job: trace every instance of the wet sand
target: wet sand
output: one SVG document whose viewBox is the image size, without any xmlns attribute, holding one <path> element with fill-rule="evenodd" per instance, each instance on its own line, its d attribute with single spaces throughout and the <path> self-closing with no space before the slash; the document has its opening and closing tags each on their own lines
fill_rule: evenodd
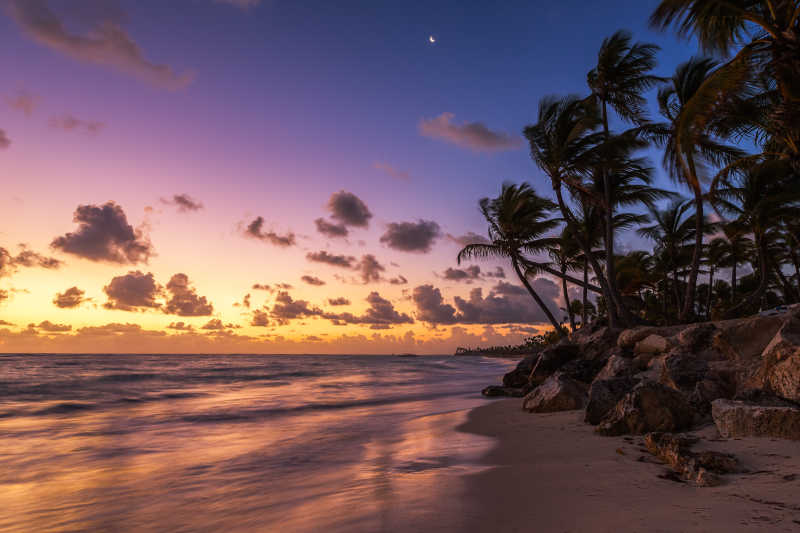
<svg viewBox="0 0 800 533">
<path fill-rule="evenodd" d="M 495 445 L 483 460 L 493 467 L 465 477 L 462 501 L 461 531 L 544 532 L 661 532 L 800 531 L 800 442 L 764 439 L 738 439 L 719 441 L 713 425 L 695 432 L 702 440 L 694 449 L 711 449 L 736 454 L 747 473 L 726 476 L 722 486 L 701 488 L 657 477 L 667 470 L 644 450 L 641 437 L 613 438 L 597 436 L 592 427 L 582 422 L 582 411 L 542 414 L 529 414 L 521 410 L 519 398 L 492 402 L 472 410 L 458 430 L 495 438 Z"/>
</svg>

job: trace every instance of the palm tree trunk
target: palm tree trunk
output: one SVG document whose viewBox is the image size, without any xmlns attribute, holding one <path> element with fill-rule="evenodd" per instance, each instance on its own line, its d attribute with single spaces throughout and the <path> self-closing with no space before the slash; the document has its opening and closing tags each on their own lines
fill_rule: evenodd
<svg viewBox="0 0 800 533">
<path fill-rule="evenodd" d="M 714 264 L 710 261 L 710 269 L 708 291 L 706 306 L 706 316 L 709 321 L 711 317 L 712 298 L 713 288 L 714 268 Z"/>
<path fill-rule="evenodd" d="M 566 334 L 560 324 L 555 318 L 552 313 L 532 287 L 525 276 L 522 272 L 519 265 L 518 258 L 512 257 L 512 264 L 517 275 L 522 283 L 542 310 L 555 329 L 561 336 L 565 336 Z"/>
<path fill-rule="evenodd" d="M 568 289 L 566 280 L 563 276 L 561 279 L 562 283 L 562 287 L 564 300 L 569 319 L 571 331 L 573 332 L 576 330 L 573 310 L 571 309 L 570 302 L 568 294 Z M 562 276 L 566 275 L 566 270 L 565 265 L 561 267 Z"/>
<path fill-rule="evenodd" d="M 694 188 L 693 186 L 695 197 L 695 246 L 693 254 L 691 268 L 684 298 L 684 304 L 679 317 L 681 322 L 686 322 L 690 320 L 694 313 L 694 309 L 697 279 L 698 275 L 702 250 L 704 224 L 702 191 L 699 188 L 698 182 Z M 695 167 L 692 157 L 688 156 L 689 166 L 694 173 Z"/>
<path fill-rule="evenodd" d="M 796 303 L 798 299 L 796 291 L 789 282 L 782 271 L 781 266 L 774 258 L 771 254 L 767 254 L 767 258 L 770 263 L 770 267 L 777 275 L 781 283 L 784 297 L 784 302 L 788 304 Z"/>
<path fill-rule="evenodd" d="M 675 299 L 676 306 L 676 310 L 680 310 L 681 308 L 679 281 L 677 270 L 673 270 L 673 295 Z"/>
<path fill-rule="evenodd" d="M 766 291 L 769 279 L 768 265 L 766 245 L 763 242 L 763 236 L 760 237 L 756 235 L 755 237 L 758 254 L 758 268 L 760 279 L 757 289 L 749 296 L 740 303 L 732 307 L 726 314 L 726 318 L 734 318 L 741 310 L 750 308 L 761 298 Z"/>
<path fill-rule="evenodd" d="M 584 257 L 583 274 L 584 285 L 583 288 L 582 310 L 581 321 L 581 328 L 585 327 L 587 323 L 588 313 L 587 305 L 588 303 L 588 261 L 586 257 Z M 798 274 L 798 279 L 800 279 L 800 274 Z"/>
<path fill-rule="evenodd" d="M 732 266 L 731 285 L 731 303 L 735 302 L 735 298 L 737 279 L 737 261 L 735 258 Z"/>
</svg>

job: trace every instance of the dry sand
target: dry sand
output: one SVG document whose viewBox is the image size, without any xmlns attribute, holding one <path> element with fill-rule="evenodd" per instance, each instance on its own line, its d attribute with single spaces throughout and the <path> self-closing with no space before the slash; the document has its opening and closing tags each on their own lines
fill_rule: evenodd
<svg viewBox="0 0 800 533">
<path fill-rule="evenodd" d="M 694 433 L 703 439 L 694 449 L 711 449 L 735 454 L 749 473 L 725 476 L 721 487 L 701 488 L 658 477 L 667 470 L 644 450 L 641 437 L 613 438 L 597 436 L 592 427 L 582 422 L 582 410 L 549 414 L 529 414 L 521 410 L 519 398 L 492 402 L 472 410 L 460 430 L 498 439 L 484 461 L 493 467 L 466 477 L 460 521 L 462 531 L 499 532 L 663 532 L 800 531 L 800 442 L 764 439 L 719 440 L 713 425 Z"/>
</svg>

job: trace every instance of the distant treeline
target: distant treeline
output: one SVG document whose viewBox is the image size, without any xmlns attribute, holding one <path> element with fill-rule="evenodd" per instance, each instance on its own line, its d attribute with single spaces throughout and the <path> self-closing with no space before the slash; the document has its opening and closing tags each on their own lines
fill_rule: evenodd
<svg viewBox="0 0 800 533">
<path fill-rule="evenodd" d="M 504 356 L 508 355 L 513 356 L 520 355 L 520 356 L 538 352 L 545 346 L 558 340 L 559 337 L 556 331 L 552 330 L 546 333 L 525 338 L 523 343 L 518 345 L 507 345 L 484 347 L 457 347 L 455 354 L 456 356 L 471 355 L 494 356 Z"/>
</svg>

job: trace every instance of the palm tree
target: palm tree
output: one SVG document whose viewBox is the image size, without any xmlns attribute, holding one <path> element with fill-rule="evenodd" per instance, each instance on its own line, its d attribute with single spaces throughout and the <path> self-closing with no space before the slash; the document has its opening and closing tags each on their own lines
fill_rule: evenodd
<svg viewBox="0 0 800 533">
<path fill-rule="evenodd" d="M 531 262 L 524 256 L 540 254 L 553 246 L 555 239 L 541 236 L 555 229 L 561 221 L 549 215 L 557 207 L 550 201 L 537 195 L 526 182 L 519 185 L 504 183 L 500 195 L 495 199 L 484 198 L 479 201 L 480 210 L 489 225 L 488 232 L 490 242 L 468 244 L 458 253 L 457 260 L 459 264 L 464 260 L 474 258 L 499 257 L 510 259 L 514 270 L 522 283 L 556 330 L 562 335 L 566 333 L 539 295 L 532 287 L 523 271 Z"/>
<path fill-rule="evenodd" d="M 575 318 L 569 297 L 566 275 L 568 271 L 574 271 L 580 269 L 583 263 L 578 260 L 580 251 L 572 230 L 568 225 L 562 231 L 561 235 L 555 243 L 548 249 L 548 253 L 553 262 L 559 269 L 562 275 L 561 279 L 562 285 L 562 293 L 565 304 L 564 308 L 567 312 L 571 331 L 575 331 L 576 327 Z M 585 286 L 584 291 L 589 290 Z"/>
<path fill-rule="evenodd" d="M 604 40 L 599 51 L 597 64 L 587 75 L 587 82 L 591 91 L 590 101 L 600 108 L 604 144 L 609 143 L 612 137 L 610 132 L 608 110 L 609 105 L 622 120 L 639 125 L 646 121 L 644 92 L 657 84 L 662 79 L 650 73 L 656 65 L 655 55 L 659 49 L 657 45 L 646 43 L 633 43 L 629 32 L 619 31 Z M 612 222 L 614 210 L 614 203 L 612 189 L 612 169 L 606 166 L 600 168 L 600 180 L 604 185 L 603 204 L 605 211 L 605 237 L 606 257 L 614 258 L 614 231 Z M 625 315 L 625 309 L 621 302 L 616 284 L 614 261 L 608 261 L 606 265 L 610 295 L 619 312 Z"/>
<path fill-rule="evenodd" d="M 687 186 L 693 192 L 696 217 L 695 240 L 690 272 L 680 316 L 680 321 L 688 321 L 694 308 L 696 286 L 702 252 L 703 228 L 703 191 L 701 180 L 706 177 L 703 171 L 706 165 L 725 166 L 745 155 L 742 151 L 721 143 L 710 134 L 708 129 L 696 127 L 685 128 L 683 123 L 693 121 L 692 111 L 695 107 L 692 100 L 717 66 L 716 62 L 707 58 L 693 58 L 678 66 L 674 75 L 658 93 L 659 112 L 667 119 L 666 123 L 655 125 L 651 128 L 657 141 L 664 149 L 663 163 L 672 178 L 676 181 Z"/>
<path fill-rule="evenodd" d="M 714 281 L 714 275 L 717 268 L 724 267 L 730 262 L 729 249 L 729 243 L 727 239 L 723 237 L 717 237 L 710 241 L 706 248 L 706 262 L 708 266 L 709 272 L 708 290 L 706 296 L 706 316 L 710 321 L 712 305 Z"/>
</svg>

